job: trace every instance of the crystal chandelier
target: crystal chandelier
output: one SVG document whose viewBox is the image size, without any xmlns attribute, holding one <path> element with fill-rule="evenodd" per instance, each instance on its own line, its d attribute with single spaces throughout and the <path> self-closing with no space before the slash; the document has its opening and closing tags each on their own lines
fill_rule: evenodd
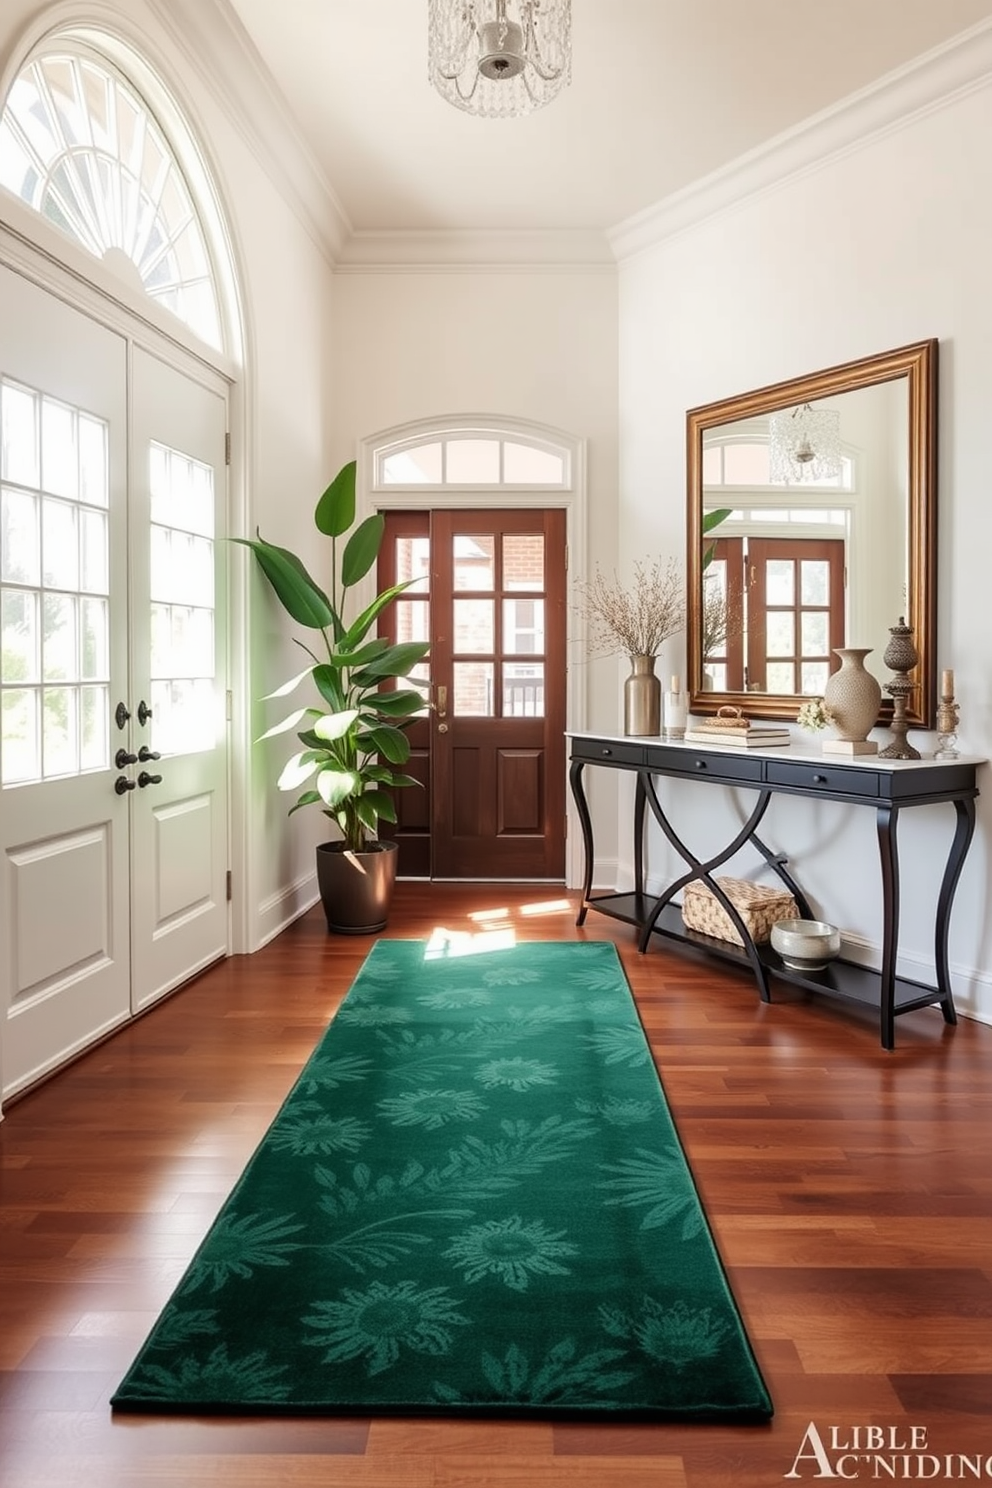
<svg viewBox="0 0 992 1488">
<path fill-rule="evenodd" d="M 486 117 L 510 117 L 527 114 L 549 103 L 571 78 L 570 13 L 571 0 L 429 0 L 429 79 L 443 98 L 464 111 Z"/>
<path fill-rule="evenodd" d="M 808 403 L 771 414 L 769 422 L 770 450 L 770 481 L 787 484 L 821 482 L 838 478 L 841 472 L 840 413 L 835 410 L 815 410 Z"/>
</svg>

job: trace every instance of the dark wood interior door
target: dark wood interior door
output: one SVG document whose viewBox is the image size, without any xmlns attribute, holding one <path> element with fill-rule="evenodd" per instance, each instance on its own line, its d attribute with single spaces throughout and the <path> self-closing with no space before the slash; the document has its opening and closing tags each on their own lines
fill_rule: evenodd
<svg viewBox="0 0 992 1488">
<path fill-rule="evenodd" d="M 401 875 L 440 878 L 561 880 L 564 876 L 566 627 L 565 515 L 561 510 L 514 510 L 389 513 L 379 575 L 380 584 L 415 577 L 418 582 L 387 612 L 384 628 L 401 640 L 430 635 L 430 713 L 410 727 L 412 754 L 407 771 L 423 784 L 400 792 L 397 801 Z"/>
<path fill-rule="evenodd" d="M 747 688 L 758 692 L 821 694 L 828 676 L 839 665 L 832 650 L 845 645 L 845 545 L 842 540 L 826 539 L 748 539 L 745 561 L 747 569 Z"/>
</svg>

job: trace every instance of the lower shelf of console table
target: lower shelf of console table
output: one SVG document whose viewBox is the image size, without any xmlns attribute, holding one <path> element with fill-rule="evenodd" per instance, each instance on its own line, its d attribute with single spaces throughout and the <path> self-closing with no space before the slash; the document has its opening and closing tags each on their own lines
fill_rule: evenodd
<svg viewBox="0 0 992 1488">
<path fill-rule="evenodd" d="M 572 734 L 569 779 L 583 834 L 585 873 L 578 925 L 590 909 L 637 927 L 642 953 L 656 934 L 752 971 L 762 1000 L 770 1002 L 769 977 L 877 1009 L 882 1047 L 894 1048 L 896 1017 L 918 1008 L 939 1007 L 946 1024 L 956 1023 L 948 957 L 948 932 L 956 887 L 975 828 L 978 759 L 891 761 L 868 755 L 838 763 L 798 750 L 751 751 L 697 746 L 660 740 Z M 734 906 L 726 900 L 714 873 L 744 847 L 753 849 L 796 900 L 801 917 L 817 918 L 788 867 L 788 856 L 767 846 L 757 831 L 772 797 L 785 794 L 874 809 L 883 905 L 881 969 L 877 970 L 839 958 L 817 973 L 788 968 L 769 944 L 755 944 Z M 944 867 L 934 914 L 933 939 L 936 986 L 898 977 L 900 876 L 897 824 L 903 810 L 936 805 L 952 807 L 956 825 Z M 586 765 L 634 774 L 634 891 L 592 894 L 594 847 L 592 822 L 582 782 Z M 655 790 L 655 777 L 754 792 L 750 814 L 723 849 L 703 860 L 679 837 Z M 676 897 L 689 882 L 703 880 L 721 902 L 744 940 L 741 946 L 685 927 Z M 644 830 L 648 810 L 687 868 L 657 896 L 645 891 Z"/>
<path fill-rule="evenodd" d="M 800 972 L 789 968 L 769 945 L 759 944 L 754 949 L 769 974 L 782 981 L 878 1010 L 880 1004 L 881 972 L 838 957 L 820 972 Z M 690 946 L 750 972 L 751 965 L 747 950 L 733 943 L 686 928 L 678 906 L 666 905 L 652 928 L 652 933 Z M 643 927 L 656 902 L 650 895 L 631 893 L 597 895 L 585 901 L 585 907 L 639 928 Z M 940 1005 L 944 997 L 939 989 L 896 976 L 893 997 L 895 1015 L 926 1007 Z"/>
</svg>

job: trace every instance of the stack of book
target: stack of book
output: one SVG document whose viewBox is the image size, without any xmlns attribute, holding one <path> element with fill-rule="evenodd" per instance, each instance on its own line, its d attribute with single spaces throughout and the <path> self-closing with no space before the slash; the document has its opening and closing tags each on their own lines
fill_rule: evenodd
<svg viewBox="0 0 992 1488">
<path fill-rule="evenodd" d="M 712 719 L 690 722 L 684 737 L 687 743 L 711 745 L 730 745 L 742 748 L 759 748 L 788 746 L 791 742 L 791 734 L 784 725 L 756 724 L 744 718 L 737 711 L 730 717 L 722 712 Z"/>
</svg>

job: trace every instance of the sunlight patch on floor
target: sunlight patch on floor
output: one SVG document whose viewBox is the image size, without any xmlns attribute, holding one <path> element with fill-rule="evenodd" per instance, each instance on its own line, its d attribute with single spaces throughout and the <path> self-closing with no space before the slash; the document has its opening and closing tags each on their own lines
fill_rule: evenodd
<svg viewBox="0 0 992 1488">
<path fill-rule="evenodd" d="M 559 915 L 573 911 L 573 905 L 566 897 L 520 905 L 515 909 L 498 905 L 467 912 L 466 919 L 476 928 L 464 931 L 435 926 L 425 949 L 425 960 L 473 954 L 488 951 L 511 948 L 517 943 L 512 921 L 515 917 L 530 920 L 546 915 Z"/>
<path fill-rule="evenodd" d="M 443 927 L 435 927 L 425 948 L 424 959 L 429 960 L 447 957 L 463 956 L 513 948 L 516 944 L 515 930 L 509 927 L 474 932 L 466 931 L 453 931 Z"/>
</svg>

